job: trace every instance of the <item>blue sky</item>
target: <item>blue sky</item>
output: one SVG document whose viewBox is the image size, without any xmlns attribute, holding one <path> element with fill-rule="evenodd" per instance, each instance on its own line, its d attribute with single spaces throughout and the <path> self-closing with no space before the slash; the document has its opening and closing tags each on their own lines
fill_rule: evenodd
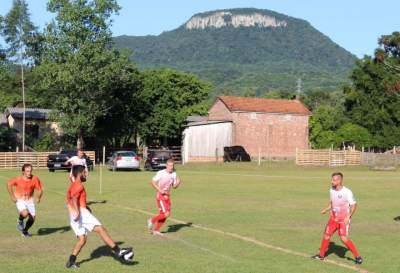
<svg viewBox="0 0 400 273">
<path fill-rule="evenodd" d="M 400 31 L 400 21 L 397 14 L 400 9 L 400 0 L 394 0 L 379 1 L 375 0 L 275 0 L 158 0 L 139 1 L 135 0 L 117 0 L 122 8 L 119 15 L 115 17 L 112 29 L 114 35 L 156 35 L 164 31 L 171 30 L 181 25 L 195 13 L 217 9 L 245 7 L 250 7 L 273 10 L 291 16 L 307 20 L 316 28 L 341 46 L 360 57 L 366 54 L 371 55 L 377 46 L 377 40 L 380 35 Z M 42 28 L 53 16 L 45 11 L 47 0 L 27 0 L 34 23 Z M 1 0 L 0 14 L 5 15 L 11 6 L 13 0 Z"/>
</svg>

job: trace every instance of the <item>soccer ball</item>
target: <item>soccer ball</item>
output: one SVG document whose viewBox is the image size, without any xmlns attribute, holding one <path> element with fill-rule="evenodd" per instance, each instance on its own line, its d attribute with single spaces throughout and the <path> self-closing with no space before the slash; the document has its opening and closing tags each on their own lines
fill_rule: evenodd
<svg viewBox="0 0 400 273">
<path fill-rule="evenodd" d="M 134 252 L 132 248 L 123 248 L 125 249 L 121 249 L 120 256 L 124 261 L 129 261 L 133 260 L 134 254 Z"/>
</svg>

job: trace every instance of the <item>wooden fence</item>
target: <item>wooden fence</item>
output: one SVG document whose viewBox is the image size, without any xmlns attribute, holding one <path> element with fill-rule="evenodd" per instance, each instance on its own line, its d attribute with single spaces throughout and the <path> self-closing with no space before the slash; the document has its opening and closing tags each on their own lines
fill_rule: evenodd
<svg viewBox="0 0 400 273">
<path fill-rule="evenodd" d="M 12 169 L 21 168 L 23 164 L 28 163 L 32 164 L 33 168 L 40 169 L 47 168 L 47 161 L 48 155 L 52 154 L 56 154 L 59 152 L 0 152 L 0 169 Z M 86 154 L 93 162 L 95 164 L 95 151 L 85 151 Z"/>
<path fill-rule="evenodd" d="M 297 149 L 296 152 L 296 165 L 304 165 L 327 166 L 334 166 L 357 165 L 361 165 L 362 159 L 362 153 L 359 151 L 348 150 L 340 151 L 336 151 L 328 149 L 324 150 L 301 150 Z"/>
</svg>

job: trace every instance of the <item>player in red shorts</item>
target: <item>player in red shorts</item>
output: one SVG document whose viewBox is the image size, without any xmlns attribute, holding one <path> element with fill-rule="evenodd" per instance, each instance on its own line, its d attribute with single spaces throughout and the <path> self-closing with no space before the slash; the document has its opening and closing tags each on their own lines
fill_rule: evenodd
<svg viewBox="0 0 400 273">
<path fill-rule="evenodd" d="M 78 240 L 77 241 L 67 262 L 66 267 L 69 268 L 75 268 L 79 267 L 76 261 L 77 256 L 85 244 L 88 232 L 94 231 L 94 232 L 98 233 L 101 238 L 112 250 L 115 255 L 124 260 L 131 260 L 134 255 L 132 248 L 121 248 L 112 240 L 107 231 L 98 220 L 91 212 L 86 205 L 86 192 L 83 184 L 86 180 L 85 166 L 76 165 L 72 167 L 72 174 L 74 179 L 72 179 L 67 193 L 67 203 L 70 219 L 70 224 Z"/>
<path fill-rule="evenodd" d="M 22 167 L 22 176 L 17 177 L 10 180 L 7 184 L 7 189 L 9 193 L 11 199 L 16 205 L 19 212 L 19 217 L 17 223 L 17 227 L 24 237 L 28 237 L 32 236 L 28 233 L 29 228 L 33 225 L 36 215 L 34 200 L 33 196 L 35 189 L 37 192 L 36 203 L 40 203 L 41 198 L 43 193 L 42 189 L 42 185 L 38 177 L 32 175 L 32 164 L 24 164 Z M 23 222 L 25 218 L 28 218 L 24 227 L 24 222 Z M 16 187 L 15 192 L 13 191 L 13 187 Z"/>
<path fill-rule="evenodd" d="M 353 254 L 354 255 L 356 264 L 361 264 L 363 260 L 352 241 L 348 238 L 348 234 L 352 217 L 357 207 L 355 199 L 351 190 L 343 186 L 343 173 L 337 172 L 332 174 L 331 179 L 332 188 L 330 190 L 330 201 L 328 207 L 324 208 L 321 212 L 323 214 L 330 210 L 330 217 L 325 229 L 319 253 L 311 258 L 323 260 L 325 256 L 326 251 L 328 248 L 331 236 L 338 230 L 338 233 L 342 241 Z"/>
<path fill-rule="evenodd" d="M 168 159 L 165 170 L 158 171 L 156 175 L 152 178 L 151 184 L 157 191 L 156 197 L 157 205 L 159 209 L 159 214 L 153 218 L 148 220 L 148 227 L 151 233 L 155 235 L 161 235 L 160 230 L 161 226 L 163 225 L 170 214 L 170 208 L 171 204 L 170 197 L 170 193 L 172 188 L 176 189 L 181 183 L 180 179 L 174 170 L 174 162 L 172 159 Z"/>
</svg>

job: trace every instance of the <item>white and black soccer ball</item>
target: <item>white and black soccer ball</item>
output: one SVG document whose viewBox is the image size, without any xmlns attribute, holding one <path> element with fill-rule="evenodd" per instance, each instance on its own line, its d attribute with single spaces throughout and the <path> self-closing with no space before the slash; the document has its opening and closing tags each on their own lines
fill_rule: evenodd
<svg viewBox="0 0 400 273">
<path fill-rule="evenodd" d="M 122 248 L 119 256 L 125 261 L 132 261 L 134 256 L 134 252 L 132 248 L 124 248 L 123 250 Z"/>
</svg>

